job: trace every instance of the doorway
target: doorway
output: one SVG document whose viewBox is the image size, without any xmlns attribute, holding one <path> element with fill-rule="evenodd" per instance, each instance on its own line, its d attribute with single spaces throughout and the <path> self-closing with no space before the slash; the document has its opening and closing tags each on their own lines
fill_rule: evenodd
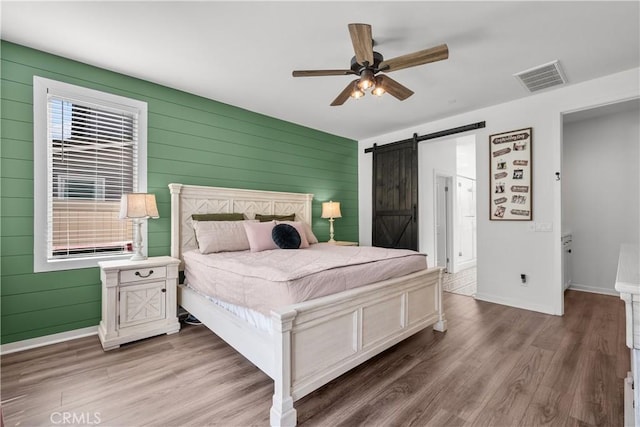
<svg viewBox="0 0 640 427">
<path fill-rule="evenodd" d="M 562 255 L 560 261 L 563 284 L 562 291 L 568 289 L 619 296 L 614 287 L 616 277 L 620 245 L 625 243 L 638 244 L 640 231 L 640 176 L 638 172 L 638 159 L 640 155 L 640 126 L 637 119 L 640 112 L 640 100 L 635 99 L 562 114 L 562 168 L 558 178 L 561 182 Z"/>
<path fill-rule="evenodd" d="M 466 135 L 451 138 L 435 140 L 422 143 L 419 148 L 420 170 L 420 197 L 421 211 L 420 250 L 428 254 L 429 258 L 428 263 L 446 269 L 443 278 L 443 290 L 468 295 L 476 294 L 476 208 L 477 204 L 476 189 L 476 135 Z"/>
</svg>

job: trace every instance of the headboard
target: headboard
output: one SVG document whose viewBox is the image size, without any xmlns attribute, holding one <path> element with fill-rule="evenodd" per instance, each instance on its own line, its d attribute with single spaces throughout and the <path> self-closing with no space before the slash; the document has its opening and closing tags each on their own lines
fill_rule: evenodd
<svg viewBox="0 0 640 427">
<path fill-rule="evenodd" d="M 195 213 L 243 213 L 249 219 L 253 219 L 255 214 L 280 215 L 295 213 L 297 221 L 302 221 L 311 224 L 313 194 L 293 193 L 252 190 L 200 186 L 172 183 L 168 185 L 171 195 L 171 256 L 182 260 L 182 252 L 197 248 L 193 226 L 191 220 L 191 215 Z"/>
</svg>

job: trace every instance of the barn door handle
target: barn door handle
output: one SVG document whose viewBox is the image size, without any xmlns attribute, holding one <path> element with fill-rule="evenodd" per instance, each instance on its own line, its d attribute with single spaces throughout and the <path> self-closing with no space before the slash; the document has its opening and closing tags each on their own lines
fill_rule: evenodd
<svg viewBox="0 0 640 427">
<path fill-rule="evenodd" d="M 413 206 L 413 222 L 415 223 L 417 220 L 417 206 L 415 203 Z"/>
</svg>

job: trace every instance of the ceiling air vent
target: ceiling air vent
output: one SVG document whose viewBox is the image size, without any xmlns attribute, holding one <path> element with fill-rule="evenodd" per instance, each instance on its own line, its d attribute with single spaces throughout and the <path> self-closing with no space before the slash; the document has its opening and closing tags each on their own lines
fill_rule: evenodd
<svg viewBox="0 0 640 427">
<path fill-rule="evenodd" d="M 552 87 L 562 85 L 567 82 L 558 60 L 542 65 L 514 74 L 514 75 L 524 86 L 529 92 L 535 92 Z"/>
</svg>

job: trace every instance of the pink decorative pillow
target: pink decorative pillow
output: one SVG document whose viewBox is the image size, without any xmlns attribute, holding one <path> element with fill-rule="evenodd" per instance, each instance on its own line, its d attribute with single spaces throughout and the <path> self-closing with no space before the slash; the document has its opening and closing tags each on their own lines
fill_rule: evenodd
<svg viewBox="0 0 640 427">
<path fill-rule="evenodd" d="M 309 247 L 309 242 L 307 238 L 304 226 L 302 222 L 294 221 L 276 221 L 276 225 L 279 224 L 287 224 L 293 226 L 298 232 L 300 236 L 301 240 L 300 246 L 299 247 L 300 249 Z"/>
<path fill-rule="evenodd" d="M 244 221 L 203 221 L 193 220 L 192 222 L 196 234 L 196 238 L 200 252 L 204 254 L 231 251 L 241 251 L 250 249 L 249 242 L 243 224 Z M 257 223 L 257 220 L 246 220 L 246 222 Z"/>
<path fill-rule="evenodd" d="M 309 244 L 315 244 L 319 242 L 317 238 L 314 234 L 312 230 L 311 225 L 306 222 L 302 222 L 302 225 L 305 231 L 305 234 Z"/>
<path fill-rule="evenodd" d="M 256 252 L 273 249 L 278 249 L 278 247 L 272 239 L 272 231 L 276 224 L 274 220 L 267 222 L 243 222 L 250 247 L 251 252 Z"/>
</svg>

